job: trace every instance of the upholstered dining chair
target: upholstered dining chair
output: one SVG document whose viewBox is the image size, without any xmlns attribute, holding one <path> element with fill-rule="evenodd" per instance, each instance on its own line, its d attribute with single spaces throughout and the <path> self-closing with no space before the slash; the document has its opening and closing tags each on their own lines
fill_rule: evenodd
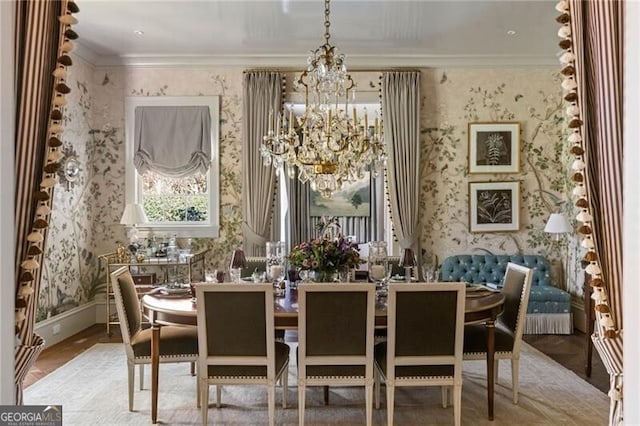
<svg viewBox="0 0 640 426">
<path fill-rule="evenodd" d="M 144 373 L 144 364 L 151 364 L 151 328 L 142 328 L 142 315 L 139 298 L 133 279 L 127 265 L 111 272 L 111 282 L 123 341 L 127 358 L 129 411 L 133 411 L 134 395 L 134 383 L 135 379 L 134 366 L 139 364 L 140 389 L 143 389 Z M 193 327 L 162 326 L 160 336 L 160 363 L 195 362 L 198 357 L 198 346 L 197 329 Z"/>
<path fill-rule="evenodd" d="M 496 380 L 498 376 L 498 368 L 499 360 L 510 359 L 511 363 L 513 403 L 518 404 L 519 382 L 519 368 L 520 350 L 533 274 L 532 269 L 513 263 L 508 263 L 503 282 L 502 292 L 505 296 L 504 311 L 497 319 L 495 329 L 495 364 L 494 369 Z M 465 326 L 464 335 L 464 360 L 486 360 L 487 343 L 486 334 L 486 327 L 482 324 Z"/>
<path fill-rule="evenodd" d="M 289 346 L 282 342 L 276 342 L 274 338 L 274 303 L 273 288 L 271 284 L 257 284 L 249 283 L 245 285 L 229 284 L 200 284 L 196 287 L 199 348 L 199 365 L 198 372 L 201 400 L 202 425 L 207 425 L 210 385 L 216 385 L 216 407 L 221 408 L 221 388 L 225 385 L 267 385 L 269 425 L 274 425 L 275 405 L 275 386 L 279 379 L 282 385 L 282 404 L 285 409 L 288 385 Z"/>
<path fill-rule="evenodd" d="M 304 425 L 306 390 L 306 386 L 365 386 L 366 425 L 372 424 L 373 393 L 373 360 L 375 301 L 375 283 L 303 283 L 298 286 L 298 389 L 299 425 Z"/>
<path fill-rule="evenodd" d="M 399 386 L 442 386 L 443 407 L 446 406 L 448 388 L 453 387 L 453 404 L 455 425 L 460 425 L 461 416 L 462 368 L 463 333 L 465 306 L 465 283 L 390 283 L 388 296 L 387 321 L 388 332 L 387 341 L 375 345 L 375 357 L 376 375 L 375 380 L 376 408 L 379 408 L 380 383 L 382 378 L 386 384 L 387 424 L 393 426 L 395 388 Z"/>
</svg>

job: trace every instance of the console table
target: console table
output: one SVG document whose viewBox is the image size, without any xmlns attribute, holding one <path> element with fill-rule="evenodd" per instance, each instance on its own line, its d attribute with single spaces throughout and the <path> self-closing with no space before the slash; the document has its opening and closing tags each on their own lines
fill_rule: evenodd
<svg viewBox="0 0 640 426">
<path fill-rule="evenodd" d="M 204 266 L 205 254 L 210 250 L 207 248 L 191 254 L 184 255 L 175 260 L 170 260 L 166 257 L 154 257 L 146 258 L 140 261 L 132 262 L 128 262 L 115 252 L 107 253 L 99 256 L 100 261 L 105 262 L 106 272 L 105 282 L 106 286 L 106 330 L 108 335 L 111 336 L 111 325 L 117 325 L 119 322 L 115 313 L 111 307 L 111 301 L 113 298 L 113 291 L 111 287 L 110 276 L 111 272 L 122 266 L 132 267 L 148 268 L 154 268 L 159 267 L 163 269 L 165 282 L 168 278 L 168 267 L 183 267 L 187 269 L 187 278 L 188 282 L 192 281 L 193 266 L 200 262 L 202 271 L 204 277 Z M 135 281 L 136 287 L 141 297 L 159 283 Z"/>
</svg>

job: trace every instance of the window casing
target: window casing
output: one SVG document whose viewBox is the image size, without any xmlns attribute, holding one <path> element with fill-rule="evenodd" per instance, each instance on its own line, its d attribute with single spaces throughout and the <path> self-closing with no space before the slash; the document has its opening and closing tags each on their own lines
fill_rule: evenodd
<svg viewBox="0 0 640 426">
<path fill-rule="evenodd" d="M 139 174 L 134 165 L 135 145 L 134 139 L 135 127 L 135 111 L 136 107 L 155 106 L 208 106 L 211 115 L 210 120 L 211 162 L 208 172 L 198 178 L 192 176 L 186 179 L 194 179 L 201 183 L 200 188 L 206 188 L 206 193 L 189 191 L 180 193 L 173 190 L 171 185 L 165 185 L 165 194 L 185 202 L 190 199 L 198 198 L 201 205 L 205 206 L 207 214 L 196 216 L 186 214 L 181 221 L 163 221 L 152 214 L 147 214 L 150 221 L 138 227 L 141 235 L 156 234 L 174 234 L 180 237 L 215 237 L 219 236 L 219 127 L 219 96 L 197 96 L 195 97 L 127 97 L 125 103 L 126 132 L 125 137 L 125 171 L 126 203 L 137 203 L 144 204 L 145 185 L 143 176 Z M 146 188 L 150 188 L 148 178 Z"/>
</svg>

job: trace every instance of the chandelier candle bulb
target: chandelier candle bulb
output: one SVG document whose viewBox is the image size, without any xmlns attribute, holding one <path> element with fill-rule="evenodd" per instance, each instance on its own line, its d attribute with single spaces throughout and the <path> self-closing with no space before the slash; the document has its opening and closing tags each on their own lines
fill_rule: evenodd
<svg viewBox="0 0 640 426">
<path fill-rule="evenodd" d="M 293 130 L 293 109 L 290 109 L 289 114 L 289 132 L 291 133 Z"/>
</svg>

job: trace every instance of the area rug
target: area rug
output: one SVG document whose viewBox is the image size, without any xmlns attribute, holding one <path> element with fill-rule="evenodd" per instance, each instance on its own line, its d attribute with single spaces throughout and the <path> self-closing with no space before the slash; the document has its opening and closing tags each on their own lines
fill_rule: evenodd
<svg viewBox="0 0 640 426">
<path fill-rule="evenodd" d="M 464 362 L 462 406 L 462 423 L 468 425 L 606 425 L 609 406 L 606 395 L 531 346 L 523 343 L 521 355 L 519 405 L 513 405 L 509 362 L 501 361 L 495 396 L 495 421 L 487 421 L 485 365 L 482 361 Z M 25 404 L 47 405 L 62 404 L 64 425 L 133 425 L 150 424 L 150 369 L 146 368 L 144 390 L 139 390 L 137 367 L 133 412 L 128 412 L 126 361 L 123 345 L 114 342 L 94 346 L 26 389 L 24 393 Z M 165 364 L 160 366 L 159 405 L 158 420 L 160 424 L 181 425 L 201 424 L 199 411 L 196 406 L 196 379 L 190 375 L 189 364 Z M 322 388 L 308 388 L 307 393 L 305 424 L 310 425 L 348 425 L 365 424 L 364 393 L 362 388 L 330 387 L 330 405 L 323 405 Z M 252 425 L 267 424 L 267 393 L 265 387 L 227 386 L 222 391 L 222 409 L 215 408 L 215 391 L 212 386 L 210 395 L 209 424 L 232 425 Z M 396 392 L 394 421 L 396 425 L 433 425 L 453 423 L 453 407 L 441 408 L 439 388 L 400 388 Z M 287 409 L 281 407 L 281 388 L 276 391 L 277 401 L 275 423 L 281 425 L 297 425 L 298 421 L 295 357 L 291 358 Z M 374 411 L 374 424 L 386 425 L 384 387 L 381 396 L 381 408 Z"/>
</svg>

